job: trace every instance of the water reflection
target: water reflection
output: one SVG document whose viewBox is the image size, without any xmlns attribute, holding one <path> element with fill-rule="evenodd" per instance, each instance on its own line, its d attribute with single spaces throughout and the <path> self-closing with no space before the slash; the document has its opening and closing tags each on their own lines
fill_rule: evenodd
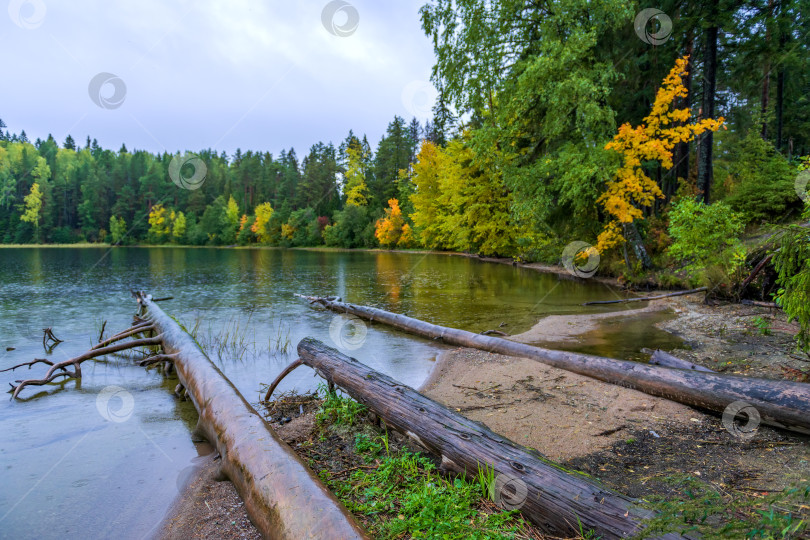
<svg viewBox="0 0 810 540">
<path fill-rule="evenodd" d="M 198 331 L 256 342 L 241 355 L 226 348 L 214 360 L 249 401 L 257 401 L 261 383 L 270 381 L 295 357 L 294 344 L 309 335 L 335 346 L 328 331 L 335 314 L 314 309 L 292 294 L 339 295 L 348 301 L 372 305 L 449 326 L 480 332 L 504 324 L 510 334 L 526 330 L 544 314 L 580 313 L 582 301 L 615 298 L 615 292 L 600 284 L 568 281 L 511 266 L 487 264 L 475 259 L 424 254 L 160 248 L 74 249 L 0 249 L 0 369 L 41 356 L 56 362 L 82 353 L 97 337 L 102 320 L 106 320 L 108 333 L 127 327 L 135 308 L 129 289 L 147 290 L 158 296 L 174 295 L 163 307 L 190 329 L 199 321 Z M 8 537 L 140 537 L 156 525 L 177 493 L 178 476 L 198 454 L 189 436 L 197 415 L 190 403 L 177 401 L 171 392 L 177 382 L 134 365 L 130 360 L 110 357 L 105 361 L 84 363 L 82 381 L 69 381 L 25 392 L 23 401 L 0 400 L 0 528 Z M 371 324 L 361 346 L 348 354 L 408 384 L 417 387 L 429 371 L 440 346 Z M 126 389 L 133 397 L 133 415 L 121 423 L 108 421 L 97 411 L 98 394 L 111 385 Z M 312 390 L 319 382 L 310 370 L 298 369 L 278 389 Z M 40 331 L 50 326 L 64 342 L 47 355 L 42 349 Z M 2 374 L 1 383 L 40 373 L 40 365 L 29 371 Z M 281 336 L 293 345 L 285 353 L 272 345 Z M 609 352 L 616 341 L 608 335 L 602 352 Z M 637 336 L 637 346 L 656 346 Z M 593 313 L 610 309 L 594 307 Z"/>
</svg>

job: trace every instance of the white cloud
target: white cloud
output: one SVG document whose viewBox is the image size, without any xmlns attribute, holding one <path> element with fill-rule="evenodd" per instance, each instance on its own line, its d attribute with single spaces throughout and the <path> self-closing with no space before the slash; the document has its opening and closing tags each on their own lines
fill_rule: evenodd
<svg viewBox="0 0 810 540">
<path fill-rule="evenodd" d="M 333 36 L 321 24 L 321 12 L 327 1 L 305 1 L 291 4 L 237 0 L 227 2 L 179 0 L 170 3 L 154 0 L 119 3 L 90 0 L 68 4 L 47 3 L 48 12 L 40 28 L 24 30 L 8 19 L 0 22 L 0 34 L 15 44 L 14 53 L 5 56 L 6 83 L 0 89 L 0 115 L 15 133 L 25 129 L 31 137 L 45 137 L 49 132 L 62 141 L 69 131 L 79 141 L 87 134 L 115 150 L 124 141 L 128 147 L 158 150 L 195 149 L 212 146 L 232 152 L 237 148 L 276 151 L 295 145 L 300 156 L 317 140 L 340 142 L 350 128 L 376 143 L 395 114 L 407 117 L 412 109 L 402 102 L 403 91 L 412 81 L 427 80 L 433 60 L 431 42 L 422 34 L 418 17 L 419 1 L 376 3 L 358 0 L 353 2 L 359 15 L 358 29 L 348 37 Z M 127 82 L 127 94 L 125 104 L 117 110 L 101 110 L 91 102 L 87 93 L 88 80 L 101 71 L 115 73 Z"/>
</svg>

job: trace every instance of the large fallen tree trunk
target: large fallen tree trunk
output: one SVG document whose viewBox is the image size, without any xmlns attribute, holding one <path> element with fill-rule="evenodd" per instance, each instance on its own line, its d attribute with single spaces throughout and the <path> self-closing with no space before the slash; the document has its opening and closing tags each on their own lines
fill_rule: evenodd
<svg viewBox="0 0 810 540">
<path fill-rule="evenodd" d="M 626 538 L 643 530 L 643 520 L 653 516 L 652 512 L 638 506 L 632 499 L 605 488 L 584 476 L 566 471 L 537 452 L 519 445 L 493 432 L 484 425 L 468 419 L 389 377 L 311 338 L 305 338 L 297 346 L 300 362 L 313 368 L 329 382 L 341 388 L 380 417 L 390 426 L 441 458 L 443 468 L 475 478 L 484 467 L 494 469 L 494 483 L 489 489 L 493 499 L 507 509 L 518 509 L 535 524 L 555 536 L 567 536 L 592 529 L 597 537 L 605 539 Z M 662 538 L 681 538 L 680 534 L 671 534 Z"/>
<path fill-rule="evenodd" d="M 703 292 L 707 290 L 707 287 L 701 287 L 696 289 L 680 291 L 653 296 L 643 297 L 638 297 L 614 300 L 602 301 L 591 301 L 583 303 L 582 306 L 611 304 L 626 303 L 644 301 L 649 301 L 672 297 L 695 294 L 699 292 Z"/>
<path fill-rule="evenodd" d="M 142 310 L 141 316 L 148 320 L 161 337 L 164 350 L 173 355 L 176 372 L 199 413 L 199 418 L 195 432 L 215 446 L 221 456 L 221 473 L 232 481 L 244 502 L 251 520 L 266 538 L 280 539 L 325 538 L 366 538 L 365 533 L 343 506 L 296 454 L 272 429 L 181 327 L 144 294 L 137 294 Z"/>
<path fill-rule="evenodd" d="M 732 403 L 743 401 L 757 409 L 762 421 L 770 425 L 803 433 L 810 433 L 810 384 L 787 381 L 780 381 L 692 370 L 677 369 L 570 352 L 542 348 L 495 337 L 445 327 L 375 308 L 350 304 L 325 298 L 301 296 L 334 311 L 349 314 L 371 321 L 379 322 L 418 335 L 450 344 L 480 349 L 490 352 L 533 359 L 548 365 L 675 401 L 721 413 Z"/>
</svg>

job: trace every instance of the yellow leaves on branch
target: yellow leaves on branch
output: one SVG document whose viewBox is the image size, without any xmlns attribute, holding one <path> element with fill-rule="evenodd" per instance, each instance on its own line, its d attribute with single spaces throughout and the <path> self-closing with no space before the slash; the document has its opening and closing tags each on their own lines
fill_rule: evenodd
<svg viewBox="0 0 810 540">
<path fill-rule="evenodd" d="M 687 72 L 688 55 L 677 60 L 658 91 L 650 113 L 639 126 L 632 127 L 628 122 L 621 126 L 616 136 L 604 147 L 620 153 L 624 161 L 605 191 L 597 201 L 612 218 L 599 236 L 597 248 L 601 252 L 625 241 L 621 233 L 623 226 L 643 217 L 643 208 L 652 206 L 656 199 L 665 197 L 658 184 L 644 173 L 642 166 L 643 161 L 659 161 L 662 168 L 667 170 L 673 168 L 673 150 L 676 144 L 690 141 L 705 131 L 717 131 L 724 122 L 723 118 L 705 119 L 690 123 L 691 113 L 689 108 L 672 109 L 675 98 L 688 96 L 688 92 L 682 81 Z"/>
<path fill-rule="evenodd" d="M 346 206 L 367 206 L 368 202 L 367 197 L 368 188 L 365 182 L 365 161 L 368 157 L 361 148 L 356 148 L 351 146 L 346 150 L 348 158 L 347 170 L 344 176 L 345 184 L 344 190 L 347 198 Z"/>
<path fill-rule="evenodd" d="M 31 187 L 29 194 L 24 197 L 24 211 L 20 218 L 21 221 L 30 223 L 37 229 L 39 226 L 40 217 L 42 206 L 42 193 L 38 183 L 34 182 Z"/>
<path fill-rule="evenodd" d="M 255 219 L 251 227 L 251 231 L 257 236 L 259 243 L 268 243 L 270 240 L 270 232 L 267 226 L 274 212 L 274 210 L 269 202 L 266 202 L 259 205 L 255 208 Z M 290 232 L 290 237 L 292 236 L 292 232 Z"/>
<path fill-rule="evenodd" d="M 148 222 L 150 226 L 149 231 L 155 241 L 160 241 L 164 239 L 165 235 L 169 235 L 169 215 L 167 209 L 160 203 L 159 203 L 152 206 L 148 218 Z"/>
<path fill-rule="evenodd" d="M 382 247 L 392 247 L 396 246 L 405 247 L 412 241 L 412 233 L 410 225 L 406 223 L 400 209 L 399 202 L 395 197 L 388 201 L 389 208 L 385 208 L 385 217 L 376 222 L 375 236 Z"/>
</svg>

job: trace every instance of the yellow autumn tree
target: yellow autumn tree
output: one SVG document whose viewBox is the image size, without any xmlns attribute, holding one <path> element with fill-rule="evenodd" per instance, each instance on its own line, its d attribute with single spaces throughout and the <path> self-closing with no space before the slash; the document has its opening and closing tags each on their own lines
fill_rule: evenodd
<svg viewBox="0 0 810 540">
<path fill-rule="evenodd" d="M 410 200 L 415 210 L 411 215 L 420 243 L 432 249 L 447 249 L 476 252 L 481 254 L 506 256 L 514 253 L 519 232 L 511 214 L 512 196 L 504 183 L 502 174 L 491 158 L 478 155 L 466 142 L 470 136 L 466 132 L 462 138 L 450 141 L 444 149 L 426 141 L 423 145 L 413 166 L 413 180 L 415 191 Z"/>
<path fill-rule="evenodd" d="M 268 201 L 257 206 L 255 210 L 255 218 L 254 222 L 251 226 L 251 230 L 257 237 L 260 243 L 270 243 L 270 234 L 267 226 L 274 212 L 274 210 Z"/>
<path fill-rule="evenodd" d="M 398 199 L 393 198 L 388 201 L 389 207 L 385 209 L 385 216 L 376 222 L 375 236 L 382 247 L 391 247 L 396 246 L 405 247 L 411 240 L 411 228 L 405 221 L 400 208 Z"/>
<path fill-rule="evenodd" d="M 176 215 L 173 210 L 171 214 L 172 226 L 172 238 L 175 243 L 182 243 L 185 239 L 187 228 L 187 221 L 183 212 L 178 212 Z"/>
<path fill-rule="evenodd" d="M 622 234 L 625 226 L 644 218 L 643 208 L 652 206 L 656 199 L 665 197 L 657 183 L 645 174 L 642 168 L 643 161 L 659 161 L 663 169 L 670 169 L 673 165 L 673 150 L 676 144 L 690 141 L 705 131 L 716 131 L 724 122 L 723 118 L 701 120 L 690 123 L 691 113 L 689 108 L 673 109 L 674 99 L 689 95 L 682 79 L 687 75 L 688 55 L 677 60 L 658 91 L 650 113 L 639 126 L 633 127 L 628 123 L 623 124 L 614 139 L 604 148 L 614 150 L 622 155 L 623 162 L 605 191 L 597 200 L 612 219 L 598 237 L 597 250 L 603 251 L 627 241 Z"/>
<path fill-rule="evenodd" d="M 20 217 L 21 221 L 29 223 L 34 227 L 34 240 L 39 243 L 39 229 L 42 206 L 42 193 L 37 182 L 33 182 L 29 194 L 24 197 L 24 211 Z"/>
<path fill-rule="evenodd" d="M 155 243 L 160 243 L 165 240 L 169 233 L 169 214 L 167 210 L 161 203 L 152 206 L 148 218 L 149 227 L 148 234 L 150 242 Z"/>
<path fill-rule="evenodd" d="M 345 183 L 344 192 L 347 198 L 346 203 L 347 206 L 367 206 L 368 203 L 367 196 L 368 189 L 365 180 L 365 167 L 364 163 L 367 158 L 362 148 L 358 148 L 350 146 L 346 151 L 348 159 L 346 172 L 344 176 Z"/>
</svg>

